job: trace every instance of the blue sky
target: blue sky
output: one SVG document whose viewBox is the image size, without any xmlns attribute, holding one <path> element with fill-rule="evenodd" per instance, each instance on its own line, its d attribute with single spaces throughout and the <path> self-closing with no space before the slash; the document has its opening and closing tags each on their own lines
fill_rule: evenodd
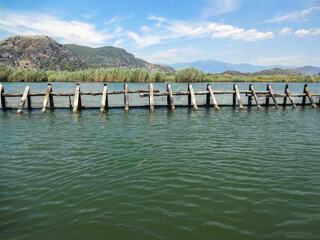
<svg viewBox="0 0 320 240">
<path fill-rule="evenodd" d="M 133 0 L 104 1 L 94 0 L 88 1 L 74 0 L 70 1 L 52 0 L 42 1 L 36 0 L 30 1 L 0 0 L 0 39 L 15 35 L 47 35 L 62 43 L 74 43 L 93 47 L 106 46 L 114 46 L 123 48 L 141 58 L 154 63 L 170 63 L 212 59 L 233 63 L 249 63 L 259 65 L 268 65 L 279 64 L 289 66 L 298 66 L 311 65 L 320 67 L 320 0 L 193 0 L 176 1 L 172 0 Z"/>
</svg>

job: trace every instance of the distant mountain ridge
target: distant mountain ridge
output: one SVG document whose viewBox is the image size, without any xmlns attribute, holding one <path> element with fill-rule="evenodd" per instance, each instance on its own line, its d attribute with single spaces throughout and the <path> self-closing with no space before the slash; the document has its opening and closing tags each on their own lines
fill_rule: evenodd
<svg viewBox="0 0 320 240">
<path fill-rule="evenodd" d="M 145 61 L 141 59 L 137 58 L 132 54 L 121 48 L 114 47 L 110 46 L 101 47 L 97 48 L 88 47 L 74 44 L 65 44 L 64 46 L 69 50 L 74 53 L 85 61 L 89 65 L 95 68 L 110 68 L 121 67 L 133 69 L 136 68 L 141 68 L 146 69 L 150 71 L 157 72 L 161 72 L 174 73 L 175 71 L 174 69 L 168 66 L 164 65 L 153 64 Z"/>
<path fill-rule="evenodd" d="M 232 71 L 237 71 L 243 73 L 253 73 L 276 68 L 285 69 L 295 69 L 299 71 L 303 74 L 308 74 L 315 75 L 320 72 L 320 68 L 318 67 L 309 66 L 297 68 L 293 66 L 283 66 L 279 65 L 263 66 L 254 65 L 246 63 L 236 64 L 232 64 L 215 60 L 209 59 L 211 60 L 205 60 L 186 63 L 181 63 L 167 64 L 176 70 L 189 67 L 193 67 L 203 71 L 206 73 L 222 73 L 229 70 Z"/>
</svg>

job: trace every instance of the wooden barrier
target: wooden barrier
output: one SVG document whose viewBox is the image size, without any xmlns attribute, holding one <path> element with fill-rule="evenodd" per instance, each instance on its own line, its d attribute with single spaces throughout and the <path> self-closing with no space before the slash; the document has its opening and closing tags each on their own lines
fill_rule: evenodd
<svg viewBox="0 0 320 240">
<path fill-rule="evenodd" d="M 108 100 L 109 96 L 120 94 L 123 94 L 124 98 L 124 108 L 125 112 L 129 112 L 129 98 L 129 94 L 138 94 L 142 97 L 148 97 L 149 101 L 148 106 L 130 106 L 134 108 L 149 108 L 150 112 L 154 112 L 155 107 L 166 107 L 174 111 L 176 107 L 193 107 L 194 110 L 198 110 L 199 106 L 207 107 L 214 106 L 216 110 L 220 110 L 220 106 L 229 106 L 236 107 L 237 102 L 240 110 L 244 109 L 244 105 L 250 108 L 253 106 L 253 99 L 255 100 L 257 108 L 272 106 L 279 108 L 276 98 L 283 99 L 281 106 L 284 107 L 288 106 L 287 101 L 287 97 L 290 101 L 290 105 L 294 108 L 298 105 L 307 106 L 305 105 L 310 105 L 314 108 L 318 107 L 313 98 L 319 98 L 320 94 L 314 93 L 312 95 L 306 84 L 304 87 L 303 93 L 298 93 L 292 94 L 289 90 L 288 83 L 285 87 L 284 93 L 275 93 L 269 83 L 267 86 L 266 91 L 255 91 L 252 84 L 249 85 L 249 90 L 240 90 L 236 84 L 233 85 L 233 90 L 212 90 L 211 84 L 207 84 L 207 89 L 203 91 L 194 91 L 192 85 L 188 83 L 188 91 L 172 91 L 170 84 L 167 84 L 167 90 L 162 92 L 156 89 L 154 89 L 153 84 L 150 83 L 147 90 L 129 90 L 128 85 L 124 84 L 124 90 L 110 91 L 108 88 L 107 84 L 104 84 L 102 92 L 86 92 L 80 90 L 80 85 L 76 84 L 75 92 L 52 92 L 52 84 L 48 84 L 47 88 L 45 92 L 30 92 L 30 87 L 27 85 L 23 93 L 5 93 L 3 84 L 0 84 L 0 91 L 1 107 L 2 111 L 13 109 L 12 107 L 8 107 L 6 103 L 6 98 L 17 97 L 21 97 L 21 99 L 17 112 L 21 114 L 27 102 L 28 104 L 28 109 L 38 109 L 31 105 L 31 98 L 37 96 L 43 96 L 44 98 L 43 104 L 41 110 L 42 114 L 46 112 L 49 102 L 50 104 L 50 109 L 53 110 L 59 108 L 67 108 L 65 107 L 55 107 L 53 96 L 57 97 L 62 96 L 69 98 L 69 107 L 75 113 L 83 109 L 100 109 L 101 114 L 109 108 L 116 108 L 108 105 Z M 101 105 L 96 107 L 86 107 L 82 105 L 81 96 L 87 96 L 102 96 L 101 101 Z M 218 104 L 216 97 L 216 95 L 229 95 L 233 94 L 233 100 L 232 104 Z M 174 96 L 188 96 L 188 105 L 175 105 L 174 100 Z M 167 105 L 155 105 L 155 98 L 160 96 L 167 96 Z M 196 101 L 196 95 L 204 95 L 206 98 L 206 102 L 202 105 L 198 105 Z M 248 102 L 246 105 L 242 104 L 240 94 L 244 95 L 248 98 Z M 258 98 L 266 98 L 266 104 L 260 104 Z M 301 103 L 295 103 L 293 98 L 302 98 Z M 74 102 L 72 107 L 71 100 L 72 95 L 74 98 Z M 268 101 L 271 96 L 273 104 Z M 307 97 L 309 101 L 306 101 Z"/>
</svg>

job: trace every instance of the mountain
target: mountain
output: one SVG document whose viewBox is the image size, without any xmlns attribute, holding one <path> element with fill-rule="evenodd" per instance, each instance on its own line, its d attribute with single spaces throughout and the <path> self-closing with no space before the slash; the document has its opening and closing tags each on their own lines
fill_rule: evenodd
<svg viewBox="0 0 320 240">
<path fill-rule="evenodd" d="M 87 65 L 79 57 L 65 48 L 65 47 L 54 40 L 46 36 L 13 36 L 0 41 L 0 62 L 13 67 L 17 67 L 31 69 L 41 69 L 46 70 L 50 69 L 55 70 L 73 70 L 85 67 Z"/>
<path fill-rule="evenodd" d="M 198 61 L 186 63 L 181 63 L 167 64 L 177 70 L 180 69 L 189 67 L 193 67 L 203 71 L 206 73 L 222 73 L 229 70 L 232 71 L 237 71 L 243 73 L 252 73 L 270 69 L 279 68 L 288 70 L 289 69 L 295 69 L 299 71 L 303 74 L 313 74 L 311 75 L 318 74 L 319 71 L 320 73 L 320 68 L 316 67 L 309 66 L 300 68 L 297 68 L 293 66 L 285 66 L 277 65 L 267 66 L 263 66 L 253 65 L 245 63 L 237 64 L 232 64 L 214 60 L 206 60 L 202 61 Z"/>
<path fill-rule="evenodd" d="M 300 71 L 304 74 L 316 75 L 320 73 L 320 69 L 319 67 L 309 66 L 305 66 L 303 67 L 295 68 Z"/>
<path fill-rule="evenodd" d="M 250 73 L 243 73 L 239 71 L 228 70 L 222 73 L 222 74 L 237 75 L 283 75 L 298 76 L 302 75 L 301 71 L 300 71 L 296 69 L 284 69 L 284 70 L 280 68 L 271 68 L 273 69 L 269 69 L 256 72 Z"/>
<path fill-rule="evenodd" d="M 153 64 L 147 62 L 141 59 L 137 58 L 132 54 L 123 49 L 110 46 L 101 47 L 97 48 L 93 48 L 74 44 L 65 44 L 64 46 L 69 50 L 77 55 L 85 61 L 85 63 L 95 68 L 106 68 L 121 67 L 134 69 L 135 68 L 141 68 L 146 69 L 150 71 L 157 72 L 161 72 L 174 73 L 175 70 L 169 66 Z"/>
</svg>

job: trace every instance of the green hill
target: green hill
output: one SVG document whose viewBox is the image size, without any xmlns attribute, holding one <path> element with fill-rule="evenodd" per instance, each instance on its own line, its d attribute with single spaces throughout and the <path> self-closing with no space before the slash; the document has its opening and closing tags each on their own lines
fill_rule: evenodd
<svg viewBox="0 0 320 240">
<path fill-rule="evenodd" d="M 175 70 L 168 66 L 153 64 L 149 63 L 141 59 L 135 57 L 133 54 L 129 53 L 123 49 L 109 46 L 94 48 L 72 44 L 65 44 L 64 46 L 70 51 L 72 52 L 82 59 L 83 59 L 86 64 L 91 66 L 95 68 L 110 68 L 121 67 L 133 69 L 136 68 L 141 68 L 146 69 L 150 71 L 162 72 L 173 73 Z"/>
</svg>

